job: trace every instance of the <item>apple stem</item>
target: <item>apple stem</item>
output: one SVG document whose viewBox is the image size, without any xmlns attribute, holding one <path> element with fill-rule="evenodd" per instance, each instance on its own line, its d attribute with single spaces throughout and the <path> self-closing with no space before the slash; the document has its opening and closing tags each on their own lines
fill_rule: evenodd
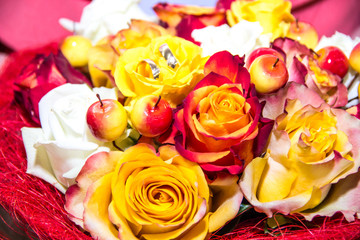
<svg viewBox="0 0 360 240">
<path fill-rule="evenodd" d="M 279 58 L 278 57 L 273 65 L 273 67 L 274 69 L 279 61 Z"/>
<path fill-rule="evenodd" d="M 102 106 L 103 108 L 103 103 L 101 99 L 99 94 L 96 94 L 96 95 L 99 100 L 101 108 Z"/>
<path fill-rule="evenodd" d="M 319 59 L 320 56 L 317 52 L 312 49 L 310 49 L 311 52 L 317 56 L 315 57 L 318 57 Z"/>
<path fill-rule="evenodd" d="M 295 20 L 297 30 L 299 30 L 299 22 L 297 18 L 296 17 L 296 22 Z"/>
<path fill-rule="evenodd" d="M 156 108 L 159 103 L 161 99 L 161 96 L 159 96 L 153 108 Z"/>
</svg>

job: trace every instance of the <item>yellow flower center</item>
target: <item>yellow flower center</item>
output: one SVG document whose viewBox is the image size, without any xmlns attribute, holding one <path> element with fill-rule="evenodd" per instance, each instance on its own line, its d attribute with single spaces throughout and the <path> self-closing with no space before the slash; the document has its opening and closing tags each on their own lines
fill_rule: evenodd
<svg viewBox="0 0 360 240">
<path fill-rule="evenodd" d="M 336 123 L 337 125 L 336 117 L 332 114 L 330 110 L 324 110 L 319 112 L 311 110 L 305 113 L 300 111 L 295 113 L 287 122 L 286 130 L 290 136 L 291 146 L 289 153 L 289 159 L 292 161 L 301 161 L 305 163 L 312 163 L 320 161 L 324 159 L 336 149 L 337 143 L 338 141 L 342 142 L 343 134 L 342 132 L 337 130 Z"/>
<path fill-rule="evenodd" d="M 197 118 L 202 127 L 209 133 L 215 136 L 222 136 L 233 133 L 242 128 L 248 125 L 252 120 L 250 113 L 251 106 L 242 95 L 235 91 L 229 86 L 222 86 L 209 95 L 209 97 L 202 99 L 199 103 L 199 114 Z"/>
<path fill-rule="evenodd" d="M 330 76 L 327 72 L 323 70 L 318 66 L 314 60 L 310 59 L 309 60 L 309 66 L 310 70 L 314 73 L 315 79 L 314 79 L 316 84 L 322 87 L 336 87 L 337 85 L 336 79 L 335 78 Z"/>
</svg>

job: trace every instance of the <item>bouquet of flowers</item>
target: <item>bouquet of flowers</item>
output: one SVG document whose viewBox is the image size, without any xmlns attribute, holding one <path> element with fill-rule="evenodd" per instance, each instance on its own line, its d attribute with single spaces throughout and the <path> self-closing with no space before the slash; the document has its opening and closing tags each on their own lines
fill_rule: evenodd
<svg viewBox="0 0 360 240">
<path fill-rule="evenodd" d="M 341 33 L 319 39 L 316 31 L 311 24 L 299 21 L 291 13 L 291 2 L 284 0 L 218 0 L 216 7 L 185 6 L 160 3 L 153 7 L 159 19 L 148 17 L 130 0 L 122 7 L 114 2 L 97 0 L 87 6 L 79 23 L 61 18 L 61 25 L 77 33 L 58 43 L 50 44 L 44 48 L 12 54 L 2 74 L 1 123 L 1 158 L 0 203 L 30 227 L 28 235 L 44 239 L 205 239 L 295 238 L 320 237 L 327 239 L 338 237 L 359 237 L 360 189 L 360 133 L 358 79 L 360 68 L 360 38 L 353 39 Z"/>
</svg>

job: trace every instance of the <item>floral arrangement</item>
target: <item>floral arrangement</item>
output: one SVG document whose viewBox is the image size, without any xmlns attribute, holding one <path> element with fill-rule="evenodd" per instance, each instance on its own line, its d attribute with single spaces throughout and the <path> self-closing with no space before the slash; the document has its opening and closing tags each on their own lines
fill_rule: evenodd
<svg viewBox="0 0 360 240">
<path fill-rule="evenodd" d="M 117 11 L 110 1 L 103 4 L 98 0 L 88 6 L 79 24 L 62 18 L 61 24 L 80 35 L 69 36 L 62 42 L 11 56 L 2 75 L 2 83 L 8 90 L 2 97 L 1 133 L 3 137 L 1 167 L 4 177 L 0 185 L 2 205 L 15 211 L 16 217 L 30 225 L 32 231 L 41 239 L 66 239 L 237 239 L 285 237 L 289 238 L 359 236 L 360 135 L 358 80 L 360 69 L 360 41 L 340 33 L 318 39 L 316 30 L 309 24 L 295 19 L 291 12 L 291 2 L 284 0 L 218 0 L 216 7 L 185 6 L 162 3 L 153 6 L 159 20 L 148 17 L 131 0 L 126 3 L 126 11 Z M 143 19 L 132 19 L 127 27 L 112 25 L 113 19 L 129 19 L 138 16 Z M 22 199 L 23 205 L 15 203 L 14 199 Z M 91 19 L 95 10 L 98 22 Z"/>
</svg>

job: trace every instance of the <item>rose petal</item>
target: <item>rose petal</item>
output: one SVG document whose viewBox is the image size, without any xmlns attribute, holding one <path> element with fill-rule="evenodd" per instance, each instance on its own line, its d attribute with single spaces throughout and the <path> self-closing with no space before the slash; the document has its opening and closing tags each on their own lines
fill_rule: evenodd
<svg viewBox="0 0 360 240">
<path fill-rule="evenodd" d="M 61 86 L 54 89 L 43 97 L 39 103 L 40 117 L 41 125 L 47 139 L 49 139 L 52 137 L 52 133 L 53 129 L 51 128 L 49 118 L 52 113 L 51 109 L 54 103 L 60 99 L 64 98 L 63 97 L 78 93 L 83 93 L 81 94 L 92 96 L 94 97 L 94 101 L 96 101 L 96 96 L 94 96 L 94 94 L 88 86 L 84 84 L 65 84 Z"/>
<path fill-rule="evenodd" d="M 290 83 L 278 91 L 274 94 L 266 97 L 264 99 L 266 103 L 263 110 L 263 117 L 270 119 L 274 119 L 282 113 L 286 102 L 289 99 L 296 99 L 300 100 L 303 105 L 309 104 L 315 107 L 320 106 L 324 101 L 316 92 L 302 85 L 295 83 Z"/>
<path fill-rule="evenodd" d="M 114 202 L 111 202 L 108 209 L 109 213 L 109 218 L 112 223 L 118 227 L 119 237 L 119 239 L 134 240 L 138 240 L 138 238 L 134 235 L 136 235 L 140 232 L 141 228 L 141 226 L 137 226 L 133 223 L 131 228 L 128 223 L 124 217 L 120 214 L 116 207 L 114 207 Z"/>
<path fill-rule="evenodd" d="M 238 177 L 234 175 L 219 175 L 214 181 L 210 183 L 210 187 L 215 197 L 213 198 L 212 209 L 213 214 L 209 217 L 209 232 L 213 232 L 224 226 L 229 219 L 233 219 L 237 214 L 240 208 L 243 196 L 237 183 Z"/>
<path fill-rule="evenodd" d="M 288 170 L 285 166 L 269 157 L 266 165 L 262 174 L 262 177 L 257 188 L 257 197 L 260 202 L 268 202 L 285 199 L 289 195 L 291 190 L 292 190 L 293 184 L 297 177 L 297 174 Z"/>
<path fill-rule="evenodd" d="M 192 228 L 183 236 L 182 235 L 182 239 L 187 240 L 200 240 L 207 239 L 210 234 L 209 231 L 209 218 L 210 214 L 207 214 L 205 217 Z"/>
<path fill-rule="evenodd" d="M 217 74 L 228 77 L 230 81 L 235 82 L 239 68 L 239 66 L 244 66 L 244 59 L 239 57 L 238 55 L 234 56 L 230 53 L 227 51 L 222 51 L 212 55 L 208 60 L 205 65 L 204 70 L 205 75 L 209 74 L 211 72 L 217 73 Z"/>
<path fill-rule="evenodd" d="M 47 56 L 43 55 L 39 55 L 32 60 L 24 69 L 22 73 L 18 76 L 15 82 L 16 86 L 15 91 L 16 100 L 27 109 L 32 119 L 35 123 L 39 123 L 39 110 L 38 103 L 43 96 L 51 90 L 63 84 L 68 83 L 81 84 L 85 83 L 91 86 L 91 82 L 81 73 L 77 70 L 73 68 L 60 51 L 56 54 L 51 53 Z"/>
<path fill-rule="evenodd" d="M 225 170 L 231 174 L 232 175 L 236 175 L 242 172 L 244 168 L 243 167 L 242 165 L 235 165 L 223 166 L 212 164 L 201 164 L 200 166 L 205 170 L 203 171 L 212 172 L 220 172 L 224 170 Z"/>
<path fill-rule="evenodd" d="M 69 142 L 64 143 L 52 141 L 44 141 L 40 141 L 35 144 L 35 149 L 40 147 L 44 148 L 47 154 L 49 162 L 54 173 L 59 182 L 63 184 L 66 188 L 75 183 L 75 178 L 66 179 L 64 176 L 66 173 L 74 169 L 78 169 L 79 171 L 84 164 L 87 158 L 99 147 L 96 143 L 86 142 L 81 143 L 68 141 Z"/>
<path fill-rule="evenodd" d="M 39 146 L 38 148 L 34 148 L 34 145 L 39 141 L 44 139 L 43 132 L 41 128 L 29 128 L 24 127 L 21 130 L 27 158 L 27 168 L 26 173 L 33 175 L 42 179 L 52 184 L 59 190 L 63 193 L 65 193 L 66 189 L 56 178 L 53 172 L 53 170 L 48 158 L 46 151 L 43 147 Z"/>
<path fill-rule="evenodd" d="M 274 123 L 274 121 L 265 118 L 261 118 L 260 120 L 262 125 L 259 129 L 258 135 L 254 140 L 253 148 L 254 156 L 259 156 L 263 153 L 266 146 L 268 142 L 268 139 L 272 130 Z"/>
<path fill-rule="evenodd" d="M 220 25 L 226 23 L 225 15 L 225 11 L 219 10 L 209 7 L 194 6 L 190 6 L 175 4 L 161 3 L 157 3 L 153 8 L 155 12 L 162 21 L 167 23 L 171 27 L 179 26 L 178 25 L 184 17 L 190 16 L 195 17 L 200 21 L 206 26 L 211 25 Z"/>
<path fill-rule="evenodd" d="M 313 209 L 299 213 L 304 216 L 307 220 L 311 221 L 315 216 L 327 216 L 332 217 L 336 212 L 341 212 L 345 215 L 346 220 L 350 222 L 355 221 L 354 215 L 360 213 L 360 200 L 359 196 L 360 192 L 360 173 L 358 172 L 341 180 L 336 184 L 332 188 L 324 202 L 323 202 L 317 207 Z"/>
<path fill-rule="evenodd" d="M 356 117 L 352 116 L 345 111 L 338 109 L 332 109 L 336 116 L 338 121 L 338 128 L 343 131 L 348 138 L 348 141 L 351 143 L 352 147 L 351 154 L 352 152 L 352 158 L 355 160 L 353 169 L 352 169 L 351 173 L 355 173 L 360 165 L 360 122 Z"/>
<path fill-rule="evenodd" d="M 194 89 L 195 90 L 210 86 L 214 86 L 219 87 L 224 84 L 229 84 L 233 83 L 230 80 L 230 79 L 215 72 L 209 72 L 196 86 Z M 194 94 L 189 97 L 186 98 L 189 99 L 190 99 L 196 96 L 192 91 L 188 96 L 191 94 Z M 186 100 L 185 98 L 184 102 L 186 105 L 186 101 L 194 101 L 192 100 Z M 204 94 L 205 96 L 206 92 L 201 92 L 203 96 Z"/>
<path fill-rule="evenodd" d="M 317 61 L 309 57 L 304 57 L 303 63 L 308 66 L 308 73 L 305 83 L 307 87 L 312 89 L 316 91 L 330 106 L 335 107 L 341 107 L 346 105 L 348 100 L 348 92 L 340 77 L 326 70 L 322 69 L 318 66 Z"/>
<path fill-rule="evenodd" d="M 111 201 L 111 180 L 113 173 L 110 173 L 105 175 L 91 185 L 87 191 L 86 199 L 85 197 L 84 202 L 84 225 L 85 229 L 89 231 L 94 239 L 117 239 L 118 231 L 109 219 L 108 214 L 108 207 Z"/>
<path fill-rule="evenodd" d="M 278 211 L 284 214 L 290 214 L 293 210 L 298 209 L 305 205 L 311 198 L 313 190 L 311 188 L 296 196 L 280 200 L 268 202 L 259 202 L 257 195 L 257 190 L 267 165 L 268 160 L 269 156 L 265 156 L 265 158 L 256 158 L 252 161 L 249 164 L 245 169 L 239 183 L 241 189 L 243 193 L 245 198 L 252 204 L 257 211 L 264 212 L 268 217 L 272 217 L 273 213 L 274 212 Z M 283 171 L 277 167 L 281 166 L 272 161 L 276 165 L 272 165 L 280 171 Z"/>
<path fill-rule="evenodd" d="M 288 82 L 295 82 L 304 85 L 305 83 L 305 78 L 308 72 L 304 64 L 299 61 L 297 57 L 294 57 L 292 62 L 289 68 L 288 67 L 289 73 L 289 77 Z"/>
<path fill-rule="evenodd" d="M 83 208 L 83 203 L 85 199 L 87 190 L 91 184 L 103 176 L 113 171 L 118 160 L 122 154 L 122 152 L 100 152 L 95 154 L 88 158 L 85 164 L 76 179 L 77 184 L 70 187 L 67 191 L 65 195 L 66 200 L 65 209 L 70 215 L 69 218 L 79 225 L 82 225 L 84 206 Z"/>
<path fill-rule="evenodd" d="M 161 240 L 174 239 L 178 237 L 182 234 L 187 232 L 187 230 L 192 228 L 193 227 L 197 226 L 198 223 L 202 221 L 206 214 L 207 210 L 207 204 L 205 200 L 205 198 L 200 204 L 202 205 L 200 205 L 196 214 L 192 219 L 188 219 L 187 223 L 183 224 L 183 226 L 173 231 L 165 233 L 151 234 L 142 234 L 142 236 L 146 239 L 157 239 Z M 201 228 L 200 236 L 208 233 L 208 230 L 203 227 L 204 223 L 200 225 L 198 229 L 200 230 Z M 190 237 L 195 233 L 190 232 L 191 236 L 188 237 Z M 186 238 L 186 234 L 185 233 L 184 238 Z"/>
<path fill-rule="evenodd" d="M 280 49 L 284 52 L 286 53 L 286 61 L 287 67 L 291 67 L 293 60 L 297 57 L 312 56 L 312 54 L 311 50 L 304 45 L 295 40 L 288 38 L 278 38 L 273 41 L 272 45 L 275 49 L 279 48 Z"/>
<path fill-rule="evenodd" d="M 181 139 L 183 139 L 179 136 L 175 138 L 175 145 L 178 152 L 187 159 L 194 162 L 202 163 L 206 163 L 213 162 L 226 156 L 230 153 L 230 151 L 214 152 L 196 152 L 187 150 L 181 143 Z"/>
<path fill-rule="evenodd" d="M 193 30 L 198 29 L 200 29 L 205 27 L 207 26 L 196 17 L 194 16 L 189 15 L 191 16 L 186 16 L 182 18 L 182 19 L 176 27 L 177 36 L 181 37 L 198 45 L 200 45 L 200 43 L 195 41 L 191 35 Z"/>
<path fill-rule="evenodd" d="M 216 6 L 217 9 L 223 9 L 227 10 L 230 9 L 231 5 L 231 3 L 235 0 L 218 0 Z"/>
<path fill-rule="evenodd" d="M 65 78 L 67 83 L 76 84 L 85 84 L 91 87 L 92 85 L 90 81 L 79 71 L 72 67 L 71 65 L 63 55 L 60 51 L 58 55 L 54 55 L 54 62 L 56 66 L 59 71 L 64 77 Z"/>
</svg>

